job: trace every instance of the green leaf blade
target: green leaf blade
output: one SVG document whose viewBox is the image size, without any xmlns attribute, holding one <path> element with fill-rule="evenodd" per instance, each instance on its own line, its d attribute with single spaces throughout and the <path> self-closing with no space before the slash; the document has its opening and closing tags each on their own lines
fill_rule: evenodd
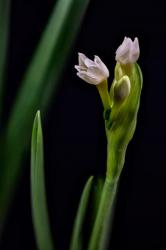
<svg viewBox="0 0 166 250">
<path fill-rule="evenodd" d="M 31 195 L 32 213 L 34 229 L 35 232 L 38 249 L 43 250 L 52 250 L 54 249 L 53 244 L 49 222 L 47 207 L 46 200 L 46 194 L 44 176 L 44 168 L 43 145 L 43 140 L 42 129 L 41 125 L 40 112 L 38 111 L 35 118 L 33 128 L 32 134 L 31 153 Z"/>
<path fill-rule="evenodd" d="M 70 250 L 82 250 L 82 238 L 81 236 L 83 223 L 85 216 L 86 210 L 88 203 L 89 198 L 91 189 L 92 187 L 93 180 L 93 176 L 91 176 L 86 183 L 81 196 L 77 212 L 74 224 L 72 236 L 70 247 Z"/>
<path fill-rule="evenodd" d="M 10 13 L 10 9 L 11 1 L 9 0 L 0 0 L 0 114 L 2 111 L 2 105 L 3 91 L 4 75 L 6 60 L 7 49 L 8 39 L 9 27 Z"/>
<path fill-rule="evenodd" d="M 18 130 L 18 126 L 20 126 L 20 123 L 25 127 L 32 123 L 34 110 L 36 110 L 39 106 L 46 107 L 49 101 L 50 95 L 57 87 L 60 74 L 63 68 L 65 61 L 70 49 L 75 34 L 79 26 L 76 21 L 80 20 L 84 12 L 89 1 L 87 0 L 80 0 L 76 1 L 72 0 L 59 0 L 57 4 L 53 10 L 52 14 L 49 20 L 38 47 L 23 79 L 23 81 L 14 106 L 12 112 L 11 117 L 9 121 L 8 134 L 12 134 Z M 29 95 L 27 99 L 27 92 Z"/>
</svg>

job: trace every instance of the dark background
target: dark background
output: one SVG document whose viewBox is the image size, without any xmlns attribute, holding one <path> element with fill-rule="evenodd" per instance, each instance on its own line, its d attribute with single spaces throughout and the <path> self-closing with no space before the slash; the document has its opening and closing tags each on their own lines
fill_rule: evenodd
<svg viewBox="0 0 166 250">
<path fill-rule="evenodd" d="M 165 19 L 166 10 L 163 1 L 126 1 L 92 0 L 89 7 L 66 64 L 57 94 L 53 96 L 51 104 L 46 116 L 43 120 L 43 128 L 45 144 L 46 177 L 49 209 L 53 234 L 57 248 L 61 250 L 67 249 L 71 233 L 72 225 L 83 186 L 90 175 L 100 176 L 105 174 L 106 144 L 101 102 L 95 87 L 87 84 L 76 77 L 74 66 L 77 62 L 77 51 L 82 52 L 91 57 L 95 54 L 99 55 L 109 68 L 110 72 L 110 84 L 113 78 L 115 51 L 126 35 L 134 39 L 136 35 L 139 39 L 141 51 L 139 62 L 143 72 L 144 82 L 137 127 L 134 137 L 128 148 L 125 165 L 121 178 L 110 250 L 121 249 L 137 250 L 146 249 L 166 249 L 166 149 L 165 145 L 166 137 L 165 101 L 166 95 L 166 80 L 165 73 L 166 65 L 165 60 L 166 56 Z M 55 1 L 27 0 L 13 0 L 11 15 L 11 28 L 8 60 L 5 108 L 6 106 L 6 120 L 17 91 L 19 87 L 19 83 L 35 48 Z M 9 214 L 0 247 L 1 250 L 17 249 L 32 250 L 36 248 L 32 225 L 30 203 L 29 154 L 24 163 L 27 167 L 20 182 L 11 210 Z"/>
</svg>

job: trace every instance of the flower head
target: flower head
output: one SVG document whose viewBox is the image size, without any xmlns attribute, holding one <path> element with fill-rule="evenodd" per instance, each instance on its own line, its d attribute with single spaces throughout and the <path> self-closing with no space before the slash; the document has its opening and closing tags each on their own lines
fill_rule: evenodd
<svg viewBox="0 0 166 250">
<path fill-rule="evenodd" d="M 126 64 L 130 64 L 135 63 L 138 59 L 140 52 L 138 40 L 138 38 L 135 38 L 133 42 L 130 38 L 125 37 L 123 42 L 119 47 L 116 52 L 116 56 L 115 60 L 124 65 Z"/>
<path fill-rule="evenodd" d="M 94 85 L 98 85 L 109 77 L 109 72 L 106 66 L 101 60 L 98 56 L 96 56 L 94 57 L 94 61 L 91 60 L 82 53 L 78 53 L 78 57 L 79 65 L 75 65 L 75 67 L 77 70 L 77 76 L 78 76 L 85 81 L 89 83 Z"/>
</svg>

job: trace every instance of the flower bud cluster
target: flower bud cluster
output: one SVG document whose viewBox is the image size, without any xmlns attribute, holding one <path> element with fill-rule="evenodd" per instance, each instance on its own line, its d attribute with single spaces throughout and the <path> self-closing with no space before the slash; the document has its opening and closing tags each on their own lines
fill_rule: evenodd
<svg viewBox="0 0 166 250">
<path fill-rule="evenodd" d="M 78 59 L 79 65 L 75 65 L 77 72 L 78 77 L 79 77 L 85 81 L 90 84 L 96 85 L 98 89 L 105 109 L 109 106 L 113 105 L 114 100 L 111 102 L 107 86 L 107 80 L 109 76 L 109 71 L 106 66 L 98 56 L 94 56 L 94 60 L 91 60 L 82 53 L 78 53 Z M 120 79 L 115 79 L 113 86 L 114 90 L 113 98 L 121 102 L 125 101 L 130 94 L 131 86 L 130 79 L 128 75 L 122 72 L 123 67 L 127 68 L 128 67 L 133 64 L 138 60 L 140 52 L 138 38 L 135 38 L 133 42 L 130 38 L 125 37 L 122 43 L 117 50 L 115 58 L 119 65 L 119 69 L 121 73 L 120 75 Z"/>
</svg>

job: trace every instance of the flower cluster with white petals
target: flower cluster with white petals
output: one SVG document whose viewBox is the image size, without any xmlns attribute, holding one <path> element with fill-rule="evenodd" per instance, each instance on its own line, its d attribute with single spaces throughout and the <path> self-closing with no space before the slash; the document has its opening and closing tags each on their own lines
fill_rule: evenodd
<svg viewBox="0 0 166 250">
<path fill-rule="evenodd" d="M 138 38 L 135 38 L 133 42 L 130 38 L 125 37 L 122 43 L 119 47 L 116 52 L 115 60 L 118 62 L 115 68 L 115 77 L 109 93 L 108 88 L 108 84 L 107 79 L 109 76 L 109 71 L 105 64 L 101 60 L 98 56 L 94 56 L 94 60 L 91 60 L 86 56 L 82 53 L 78 53 L 78 65 L 74 65 L 77 71 L 77 76 L 90 84 L 96 85 L 100 95 L 104 108 L 108 109 L 112 108 L 114 102 L 117 101 L 118 103 L 126 101 L 130 93 L 131 87 L 130 77 L 129 76 L 133 67 L 130 66 L 138 60 L 140 52 Z"/>
<path fill-rule="evenodd" d="M 119 47 L 116 52 L 116 55 L 115 60 L 124 65 L 126 64 L 130 64 L 134 63 L 138 60 L 140 52 L 138 38 L 135 38 L 133 42 L 130 38 L 125 37 L 122 44 Z"/>
<path fill-rule="evenodd" d="M 91 60 L 82 53 L 78 53 L 78 57 L 79 65 L 75 65 L 75 67 L 77 70 L 77 76 L 78 76 L 85 81 L 91 84 L 96 85 L 97 85 L 106 80 L 109 76 L 109 71 L 106 66 L 101 60 L 98 56 L 96 56 L 94 57 L 94 61 Z"/>
</svg>

